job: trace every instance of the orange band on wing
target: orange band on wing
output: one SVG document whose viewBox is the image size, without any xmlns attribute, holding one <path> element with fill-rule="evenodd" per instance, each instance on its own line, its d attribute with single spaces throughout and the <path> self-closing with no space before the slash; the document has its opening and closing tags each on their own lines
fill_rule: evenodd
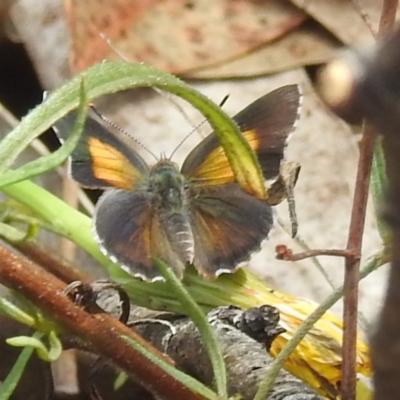
<svg viewBox="0 0 400 400">
<path fill-rule="evenodd" d="M 260 146 L 260 135 L 254 130 L 248 130 L 241 133 L 243 134 L 243 135 L 249 144 L 252 150 L 256 152 Z"/>
<path fill-rule="evenodd" d="M 219 146 L 212 151 L 211 151 L 205 160 L 198 168 L 193 175 L 195 183 L 201 185 L 203 181 L 205 185 L 218 185 L 235 182 L 234 175 L 229 162 L 221 145 Z M 259 146 L 259 141 L 257 133 L 253 130 L 249 130 L 243 133 L 243 135 L 246 139 L 253 150 L 256 151 Z"/>
<path fill-rule="evenodd" d="M 117 188 L 128 190 L 133 189 L 135 183 L 139 180 L 141 181 L 143 178 L 142 174 L 136 169 L 131 164 L 124 154 L 122 154 L 119 150 L 107 143 L 95 137 L 88 137 L 88 147 L 92 162 L 91 165 L 93 175 L 98 179 L 103 181 Z"/>
</svg>

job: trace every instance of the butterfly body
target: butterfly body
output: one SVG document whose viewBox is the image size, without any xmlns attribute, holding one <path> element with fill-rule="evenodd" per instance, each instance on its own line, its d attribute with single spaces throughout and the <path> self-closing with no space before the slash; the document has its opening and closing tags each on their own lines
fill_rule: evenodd
<svg viewBox="0 0 400 400">
<path fill-rule="evenodd" d="M 237 184 L 229 163 L 216 135 L 212 133 L 196 146 L 187 157 L 181 168 L 169 159 L 163 158 L 150 168 L 130 144 L 110 132 L 95 120 L 88 119 L 81 139 L 71 158 L 71 176 L 84 186 L 101 188 L 106 190 L 97 205 L 94 220 L 94 230 L 102 249 L 132 275 L 151 281 L 162 279 L 153 263 L 153 258 L 159 258 L 168 264 L 181 279 L 187 264 L 192 264 L 201 275 L 212 278 L 224 272 L 232 272 L 255 251 L 259 250 L 261 243 L 268 235 L 273 223 L 271 207 L 265 199 L 259 199 L 249 194 Z M 249 143 L 258 156 L 266 182 L 275 181 L 279 176 L 279 169 L 287 139 L 298 117 L 300 101 L 300 93 L 297 85 L 290 85 L 279 89 L 261 98 L 237 115 L 235 119 Z M 70 114 L 57 123 L 56 130 L 60 138 L 64 138 L 72 128 L 75 114 Z"/>
<path fill-rule="evenodd" d="M 194 240 L 189 217 L 188 208 L 189 195 L 188 188 L 188 183 L 185 178 L 179 171 L 177 164 L 168 160 L 162 159 L 151 170 L 149 191 L 153 194 L 153 208 L 158 213 L 161 223 L 163 224 L 166 235 L 174 251 L 183 264 L 192 263 L 194 255 Z"/>
</svg>

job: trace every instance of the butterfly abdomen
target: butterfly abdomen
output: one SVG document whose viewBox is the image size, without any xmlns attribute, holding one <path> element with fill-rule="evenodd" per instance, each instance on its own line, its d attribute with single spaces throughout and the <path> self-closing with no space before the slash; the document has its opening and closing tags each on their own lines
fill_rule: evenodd
<svg viewBox="0 0 400 400">
<path fill-rule="evenodd" d="M 186 207 L 185 180 L 182 174 L 180 174 L 176 164 L 168 160 L 163 159 L 156 164 L 151 171 L 150 184 L 153 195 L 153 207 L 156 209 L 172 250 L 178 257 L 179 261 L 185 264 L 193 262 L 194 254 L 194 242 L 193 235 L 189 220 L 186 211 Z"/>
<path fill-rule="evenodd" d="M 175 213 L 163 218 L 164 226 L 169 240 L 172 248 L 179 258 L 183 263 L 192 263 L 194 256 L 194 240 L 192 230 L 187 216 L 183 213 Z"/>
</svg>

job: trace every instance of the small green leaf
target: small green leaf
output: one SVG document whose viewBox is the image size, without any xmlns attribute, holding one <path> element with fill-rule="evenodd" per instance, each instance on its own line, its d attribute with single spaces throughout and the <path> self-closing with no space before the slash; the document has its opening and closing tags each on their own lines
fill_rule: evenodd
<svg viewBox="0 0 400 400">
<path fill-rule="evenodd" d="M 128 379 L 128 375 L 123 371 L 119 371 L 113 385 L 113 388 L 115 391 L 120 389 L 123 385 L 124 386 Z"/>
<path fill-rule="evenodd" d="M 27 237 L 27 233 L 20 230 L 10 225 L 4 223 L 0 223 L 0 237 L 1 237 L 10 242 L 19 242 L 24 241 Z"/>
<path fill-rule="evenodd" d="M 35 318 L 30 315 L 22 309 L 13 303 L 8 300 L 4 298 L 0 297 L 0 311 L 11 318 L 21 323 L 30 327 L 33 327 L 35 323 Z"/>
<path fill-rule="evenodd" d="M 49 332 L 48 336 L 49 344 L 49 348 L 46 354 L 47 358 L 43 358 L 44 360 L 49 362 L 53 362 L 59 359 L 63 350 L 61 341 L 60 340 L 57 334 L 54 330 L 53 330 Z"/>
<path fill-rule="evenodd" d="M 49 341 L 49 346 L 48 350 L 46 346 L 38 337 L 20 336 L 5 339 L 7 340 L 5 342 L 11 346 L 18 347 L 30 347 L 36 350 L 39 357 L 47 362 L 53 362 L 57 360 L 60 356 L 62 351 L 62 346 L 60 341 L 57 335 L 54 331 L 50 331 L 48 335 Z"/>
<path fill-rule="evenodd" d="M 6 341 L 7 344 L 14 347 L 31 347 L 37 350 L 39 349 L 39 350 L 44 352 L 46 351 L 46 347 L 45 346 L 40 339 L 34 337 L 26 336 L 14 336 L 16 337 L 7 338 Z"/>
</svg>

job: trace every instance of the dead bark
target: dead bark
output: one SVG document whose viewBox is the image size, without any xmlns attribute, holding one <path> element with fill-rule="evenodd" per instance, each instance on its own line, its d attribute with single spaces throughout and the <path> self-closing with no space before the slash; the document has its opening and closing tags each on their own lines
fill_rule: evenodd
<svg viewBox="0 0 400 400">
<path fill-rule="evenodd" d="M 139 312 L 139 321 L 134 324 L 133 329 L 162 352 L 171 357 L 175 362 L 177 367 L 211 387 L 213 378 L 209 360 L 202 343 L 202 339 L 192 321 L 186 317 L 167 313 L 153 315 L 149 318 L 143 319 L 148 313 L 147 309 L 144 314 Z M 208 313 L 208 319 L 214 328 L 220 345 L 227 369 L 229 394 L 233 395 L 239 392 L 246 399 L 252 399 L 273 360 L 266 351 L 266 344 L 258 342 L 239 329 L 239 324 L 235 326 L 225 318 L 227 307 L 220 307 Z M 274 388 L 267 398 L 269 400 L 318 400 L 322 398 L 315 391 L 287 372 L 282 370 L 277 378 Z M 273 336 L 275 327 L 271 325 L 265 329 L 267 337 L 271 331 Z M 243 310 L 237 312 L 243 315 Z M 137 308 L 133 313 L 138 314 Z"/>
</svg>

